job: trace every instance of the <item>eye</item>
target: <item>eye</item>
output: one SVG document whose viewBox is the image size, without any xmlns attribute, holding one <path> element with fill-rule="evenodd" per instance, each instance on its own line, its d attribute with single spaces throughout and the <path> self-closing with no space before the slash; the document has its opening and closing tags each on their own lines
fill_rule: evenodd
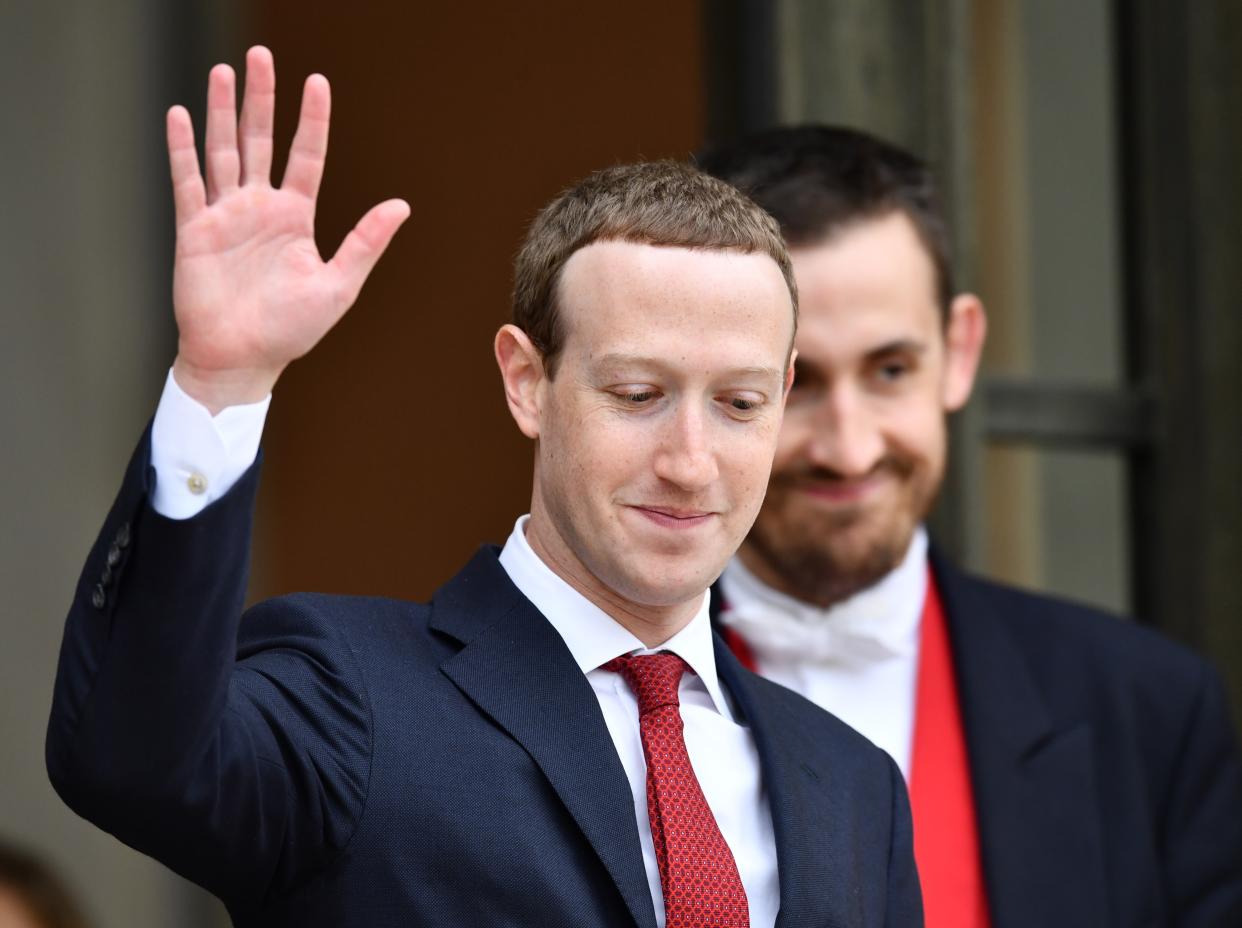
<svg viewBox="0 0 1242 928">
<path fill-rule="evenodd" d="M 794 364 L 794 375 L 791 387 L 791 392 L 805 392 L 822 387 L 825 378 L 819 369 L 798 359 Z"/>
<path fill-rule="evenodd" d="M 908 368 L 905 364 L 893 362 L 882 366 L 879 372 L 882 379 L 893 381 L 899 379 L 908 372 Z"/>
<path fill-rule="evenodd" d="M 657 394 L 653 391 L 639 391 L 622 394 L 621 397 L 628 403 L 635 405 L 640 405 L 654 399 Z"/>
<path fill-rule="evenodd" d="M 612 387 L 609 391 L 622 406 L 635 407 L 641 407 L 650 404 L 661 396 L 658 390 L 648 385 L 636 384 L 623 384 Z"/>
<path fill-rule="evenodd" d="M 726 395 L 717 398 L 725 407 L 730 415 L 737 419 L 751 419 L 761 412 L 765 404 L 766 398 L 756 393 L 748 392 L 746 393 Z"/>
<path fill-rule="evenodd" d="M 909 377 L 916 370 L 916 363 L 912 359 L 903 357 L 891 357 L 877 363 L 874 368 L 874 374 L 877 380 L 885 384 L 893 384 Z"/>
</svg>

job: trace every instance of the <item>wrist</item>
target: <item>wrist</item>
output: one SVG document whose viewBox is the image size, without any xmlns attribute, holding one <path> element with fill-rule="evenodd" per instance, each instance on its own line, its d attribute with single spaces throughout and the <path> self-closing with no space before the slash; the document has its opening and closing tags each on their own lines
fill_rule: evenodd
<svg viewBox="0 0 1242 928">
<path fill-rule="evenodd" d="M 213 417 L 227 407 L 252 404 L 264 400 L 271 392 L 281 373 L 279 369 L 250 368 L 210 369 L 195 364 L 179 354 L 172 365 L 172 373 L 179 388 L 188 396 L 206 408 Z"/>
</svg>

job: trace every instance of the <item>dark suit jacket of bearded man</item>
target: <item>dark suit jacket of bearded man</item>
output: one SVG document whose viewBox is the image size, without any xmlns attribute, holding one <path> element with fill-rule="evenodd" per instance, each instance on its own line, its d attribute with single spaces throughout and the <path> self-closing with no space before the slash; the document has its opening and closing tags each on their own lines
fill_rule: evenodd
<svg viewBox="0 0 1242 928">
<path fill-rule="evenodd" d="M 960 571 L 933 548 L 929 561 L 947 621 L 978 826 L 984 879 L 993 928 L 1129 928 L 1133 926 L 1242 927 L 1242 762 L 1221 679 L 1205 659 L 1149 630 L 1087 607 L 985 581 Z M 713 588 L 713 619 L 719 615 L 720 595 Z"/>
</svg>

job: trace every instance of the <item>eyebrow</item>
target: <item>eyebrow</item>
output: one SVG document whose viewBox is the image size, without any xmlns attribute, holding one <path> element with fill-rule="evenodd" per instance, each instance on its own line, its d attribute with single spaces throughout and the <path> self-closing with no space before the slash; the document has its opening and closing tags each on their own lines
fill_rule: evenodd
<svg viewBox="0 0 1242 928">
<path fill-rule="evenodd" d="M 864 362 L 873 362 L 891 355 L 906 354 L 921 356 L 927 352 L 929 346 L 925 342 L 908 338 L 900 338 L 882 344 L 866 352 Z M 821 377 L 821 367 L 812 361 L 799 355 L 794 362 L 795 376 L 802 381 Z"/>
<path fill-rule="evenodd" d="M 872 359 L 891 354 L 899 354 L 903 353 L 919 355 L 926 353 L 928 347 L 925 342 L 912 339 L 896 339 L 868 351 L 865 357 Z"/>
<path fill-rule="evenodd" d="M 670 365 L 658 359 L 637 355 L 618 353 L 608 353 L 591 362 L 590 367 L 594 369 L 611 366 L 628 366 L 663 371 L 669 369 Z M 732 376 L 738 375 L 767 377 L 780 379 L 784 376 L 784 372 L 775 368 L 759 366 L 748 366 L 729 369 L 726 373 Z"/>
</svg>

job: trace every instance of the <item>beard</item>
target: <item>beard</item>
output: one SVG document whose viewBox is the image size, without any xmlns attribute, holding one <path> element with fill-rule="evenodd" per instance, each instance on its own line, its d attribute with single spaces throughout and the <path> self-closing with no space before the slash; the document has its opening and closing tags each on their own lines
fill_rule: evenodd
<svg viewBox="0 0 1242 928">
<path fill-rule="evenodd" d="M 916 529 L 932 506 L 939 483 L 938 475 L 912 461 L 890 456 L 878 463 L 871 475 L 882 476 L 888 483 L 881 498 L 836 506 L 819 506 L 804 499 L 803 488 L 808 485 L 825 485 L 841 479 L 833 472 L 810 466 L 773 474 L 763 508 L 743 546 L 743 558 L 769 584 L 795 598 L 827 608 L 873 585 L 903 561 Z"/>
</svg>

